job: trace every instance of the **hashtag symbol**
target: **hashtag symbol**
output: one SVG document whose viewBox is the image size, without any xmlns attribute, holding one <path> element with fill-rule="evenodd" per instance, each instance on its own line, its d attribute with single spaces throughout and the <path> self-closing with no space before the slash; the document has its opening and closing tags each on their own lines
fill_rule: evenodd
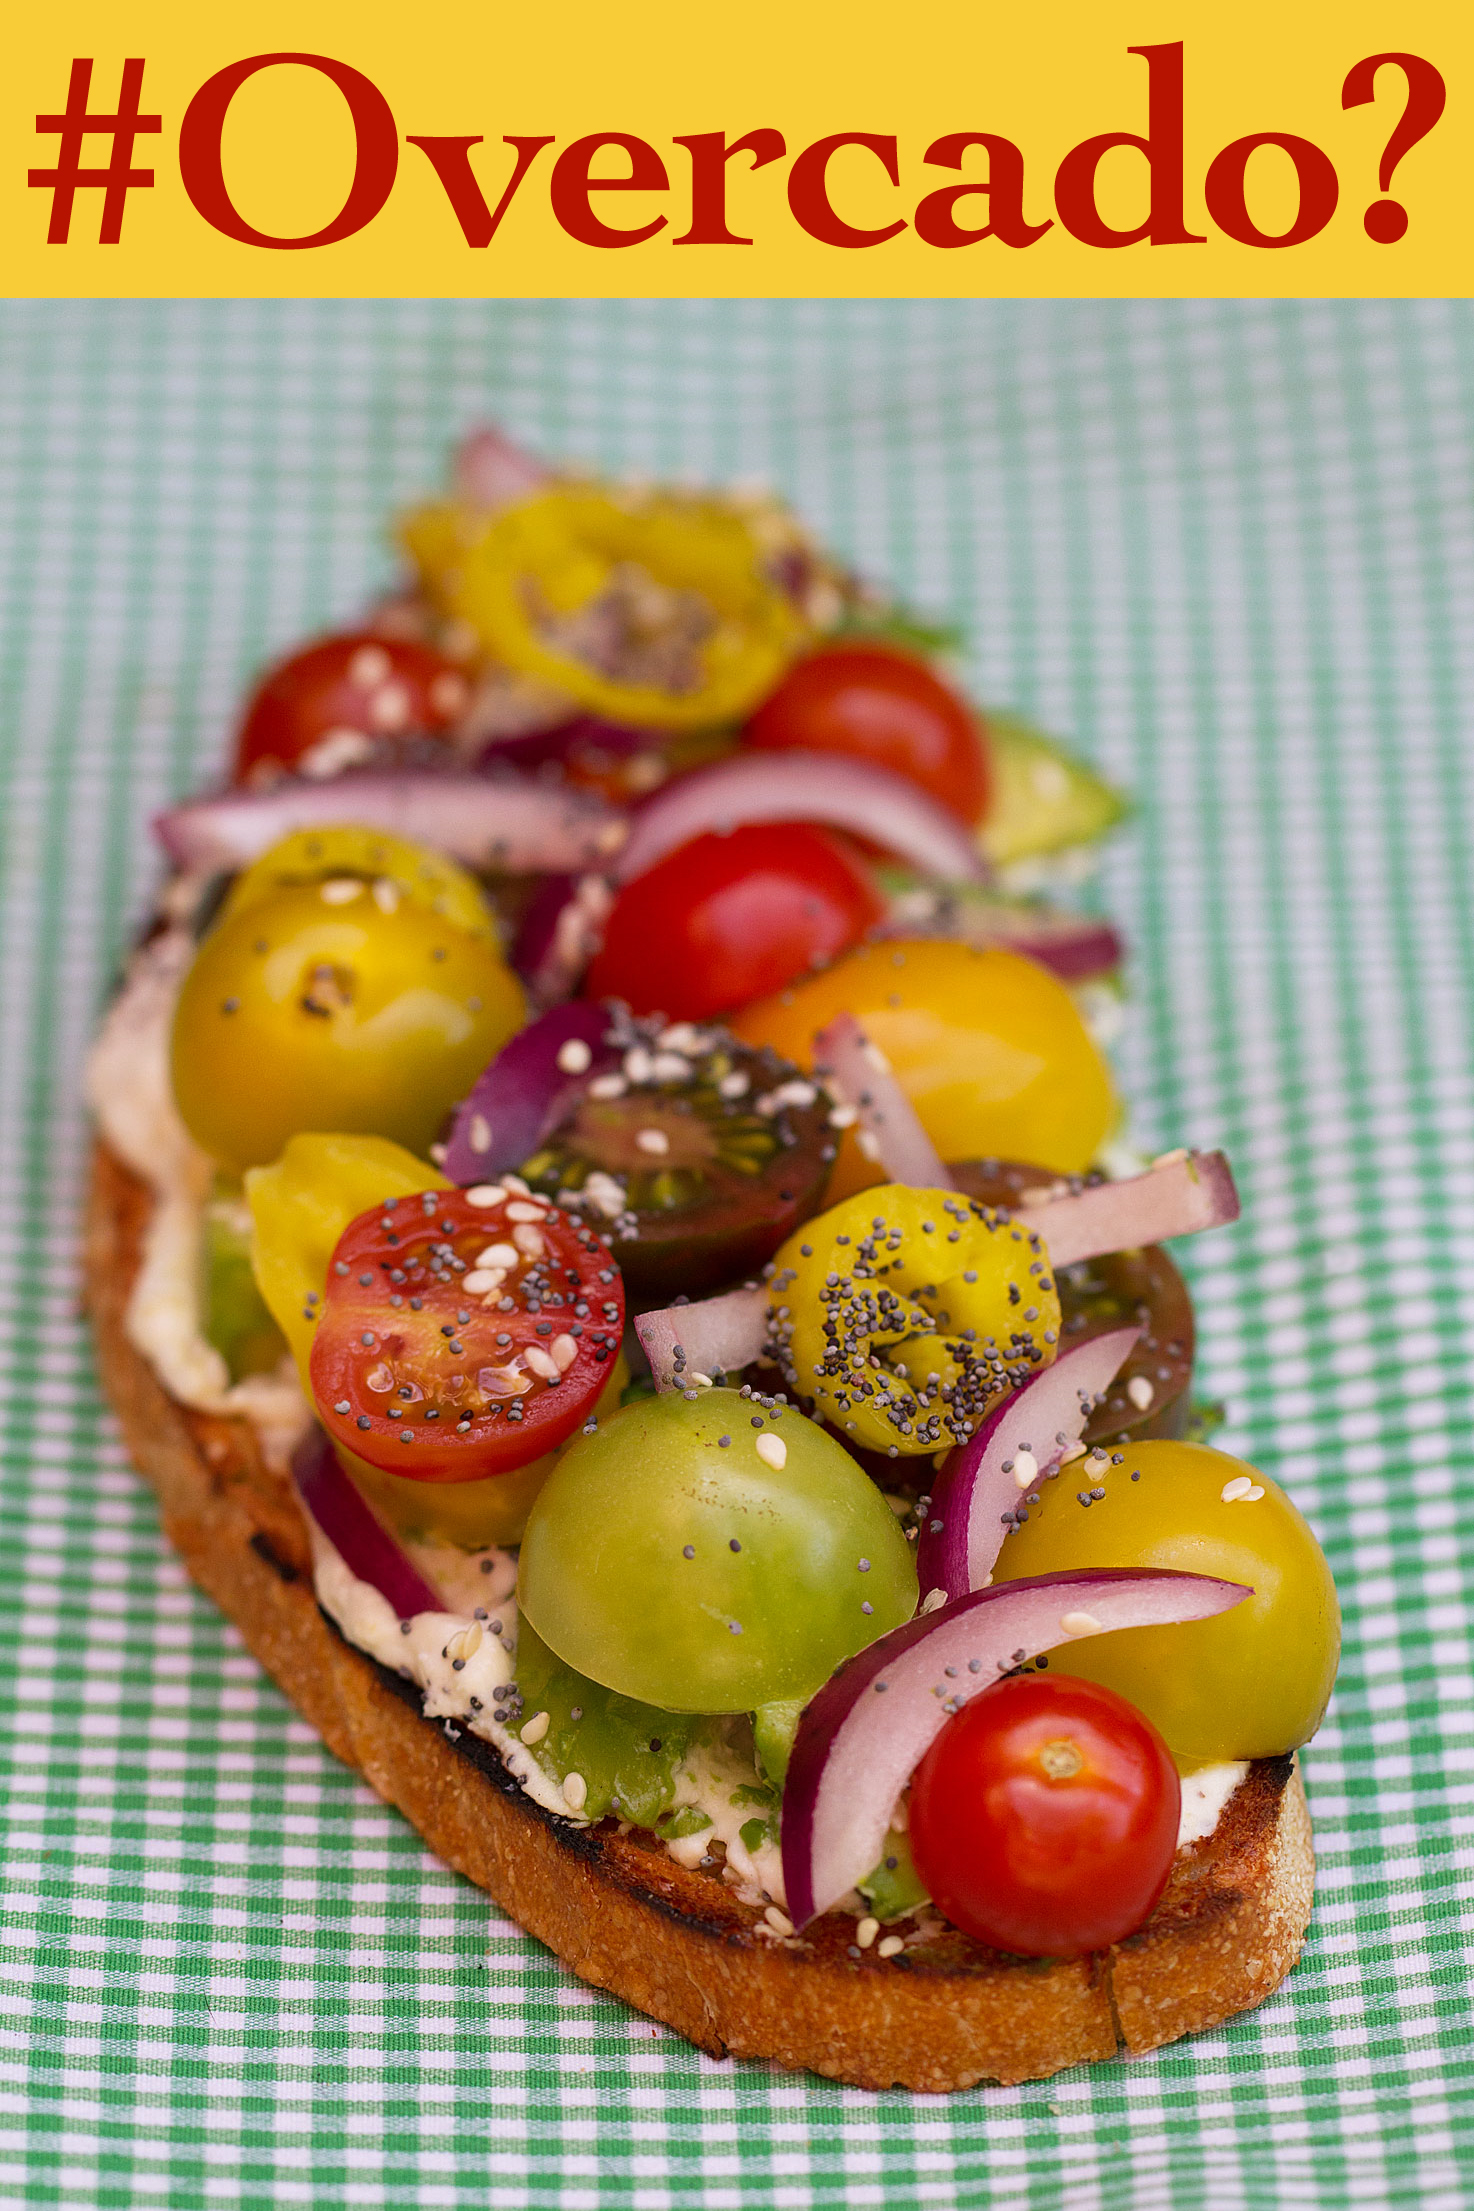
<svg viewBox="0 0 1474 2211">
<path fill-rule="evenodd" d="M 65 113 L 36 116 L 37 135 L 60 135 L 56 167 L 29 170 L 29 186 L 52 189 L 53 196 L 47 243 L 67 244 L 75 194 L 79 187 L 101 187 L 105 191 L 98 243 L 119 244 L 126 195 L 130 187 L 152 187 L 155 172 L 131 167 L 136 135 L 160 132 L 161 116 L 140 114 L 138 106 L 145 63 L 141 58 L 124 61 L 117 113 L 96 115 L 87 110 L 93 64 L 91 59 L 73 59 Z M 88 133 L 111 137 L 111 153 L 107 168 L 82 167 L 83 138 Z"/>
</svg>

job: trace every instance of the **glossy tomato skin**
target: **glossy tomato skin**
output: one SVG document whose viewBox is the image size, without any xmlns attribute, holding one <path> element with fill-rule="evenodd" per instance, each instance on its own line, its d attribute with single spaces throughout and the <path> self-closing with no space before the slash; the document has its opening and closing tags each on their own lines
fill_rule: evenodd
<svg viewBox="0 0 1474 2211">
<path fill-rule="evenodd" d="M 373 886 L 354 876 L 281 889 L 221 918 L 202 941 L 179 992 L 170 1042 L 175 1102 L 188 1129 L 206 1153 L 237 1172 L 275 1159 L 291 1136 L 310 1129 L 379 1134 L 424 1153 L 445 1116 L 525 1018 L 525 995 L 496 948 L 489 925 L 474 939 L 423 903 L 378 900 Z"/>
<path fill-rule="evenodd" d="M 747 1043 L 765 1045 L 804 1068 L 813 1066 L 815 1034 L 842 1011 L 851 1011 L 889 1063 L 943 1159 L 1028 1156 L 1058 1175 L 1085 1171 L 1119 1116 L 1110 1071 L 1066 986 L 1034 961 L 1000 947 L 978 948 L 938 939 L 860 944 L 823 971 L 734 1013 L 729 1026 Z M 845 1132 L 829 1191 L 831 1202 L 883 1179 L 879 1165 L 864 1158 L 853 1129 Z"/>
<path fill-rule="evenodd" d="M 275 768 L 330 772 L 355 764 L 353 743 L 333 744 L 335 737 L 361 738 L 360 758 L 372 742 L 407 736 L 439 736 L 461 715 L 469 700 L 469 686 L 462 670 L 450 659 L 422 643 L 360 631 L 327 636 L 284 659 L 266 674 L 248 702 L 237 741 L 236 781 L 253 781 Z"/>
<path fill-rule="evenodd" d="M 467 1190 L 430 1190 L 376 1206 L 352 1220 L 334 1250 L 308 1364 L 313 1394 L 328 1434 L 369 1464 L 424 1482 L 474 1481 L 521 1467 L 560 1445 L 589 1416 L 618 1356 L 624 1321 L 623 1283 L 604 1243 L 580 1222 L 535 1198 L 487 1184 Z"/>
<path fill-rule="evenodd" d="M 587 996 L 624 999 L 637 1014 L 659 1010 L 674 1019 L 704 1020 L 777 989 L 850 948 L 883 916 L 883 903 L 864 867 L 834 834 L 808 824 L 750 824 L 725 835 L 710 833 L 694 838 L 628 884 L 617 898 L 584 986 Z"/>
<path fill-rule="evenodd" d="M 743 743 L 760 749 L 832 752 L 863 760 L 907 777 L 972 827 L 984 817 L 989 795 L 989 776 L 982 718 L 920 658 L 889 646 L 867 642 L 829 645 L 797 662 L 746 725 Z"/>
<path fill-rule="evenodd" d="M 955 1925 L 989 1947 L 1029 1956 L 1076 1957 L 1126 1939 L 1145 1923 L 1163 1892 L 1175 1855 L 1180 1817 L 1180 1782 L 1170 1752 L 1151 1724 L 1122 1698 L 1096 1684 L 1027 1672 L 999 1682 L 965 1705 L 936 1738 L 913 1777 L 909 1830 L 915 1864 L 936 1903 Z"/>
<path fill-rule="evenodd" d="M 1081 1508 L 1077 1465 L 1048 1485 L 1006 1536 L 993 1575 L 999 1583 L 1070 1568 L 1166 1569 L 1204 1574 L 1247 1585 L 1254 1595 L 1214 1619 L 1087 1637 L 1052 1654 L 1056 1672 L 1104 1683 L 1146 1713 L 1179 1758 L 1191 1764 L 1278 1756 L 1309 1740 L 1321 1722 L 1335 1679 L 1340 1647 L 1340 1617 L 1335 1582 L 1316 1537 L 1288 1495 L 1266 1474 L 1227 1453 L 1182 1441 L 1127 1441 L 1108 1464 L 1092 1469 L 1089 1507 Z"/>
<path fill-rule="evenodd" d="M 719 1387 L 637 1398 L 561 1458 L 529 1515 L 519 1565 L 518 1602 L 538 1634 L 567 1664 L 623 1695 L 675 1711 L 738 1712 L 813 1694 L 840 1662 L 913 1615 L 918 1595 L 913 1551 L 881 1493 L 835 1440 L 795 1412 Z"/>
</svg>

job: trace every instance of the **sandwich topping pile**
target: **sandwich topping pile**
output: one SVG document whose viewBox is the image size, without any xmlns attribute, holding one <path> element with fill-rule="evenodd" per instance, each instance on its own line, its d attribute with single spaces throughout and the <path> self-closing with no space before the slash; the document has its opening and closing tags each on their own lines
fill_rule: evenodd
<svg viewBox="0 0 1474 2211">
<path fill-rule="evenodd" d="M 318 1603 L 342 1639 L 414 1691 L 436 1729 L 488 1745 L 532 1805 L 568 1828 L 638 1834 L 752 1906 L 763 1942 L 798 1954 L 829 1916 L 864 1971 L 894 1970 L 949 1927 L 1010 1958 L 1085 1959 L 1141 1932 L 1183 1856 L 1206 1846 L 1255 1762 L 1285 1758 L 1318 1726 L 1335 1677 L 1340 1621 L 1327 1564 L 1294 1504 L 1266 1474 L 1192 1440 L 1193 1311 L 1164 1241 L 1232 1222 L 1239 1206 L 1221 1154 L 1133 1155 L 1103 1048 L 1122 1012 L 1116 932 L 1069 901 L 1120 804 L 1095 775 L 1030 727 L 972 707 L 947 671 L 943 639 L 832 561 L 778 501 L 558 476 L 492 431 L 462 446 L 448 496 L 401 521 L 408 581 L 357 628 L 294 652 L 259 683 L 241 720 L 231 783 L 160 818 L 171 875 L 94 1048 L 88 1084 L 104 1147 L 150 1193 L 126 1336 L 177 1405 L 245 1425 L 306 1516 Z"/>
</svg>

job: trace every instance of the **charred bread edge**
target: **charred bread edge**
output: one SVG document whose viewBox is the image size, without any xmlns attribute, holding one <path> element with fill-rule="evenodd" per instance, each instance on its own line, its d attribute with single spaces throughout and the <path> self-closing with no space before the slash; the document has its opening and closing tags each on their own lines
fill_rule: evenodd
<svg viewBox="0 0 1474 2211">
<path fill-rule="evenodd" d="M 1115 1951 L 1077 1960 L 1028 1961 L 985 1950 L 951 1928 L 889 1960 L 848 1956 L 851 1923 L 831 1914 L 802 1939 L 776 1940 L 716 1874 L 680 1866 L 655 1842 L 606 1823 L 583 1830 L 548 1814 L 523 1795 L 488 1744 L 422 1715 L 415 1690 L 344 1641 L 315 1602 L 305 1526 L 290 1482 L 264 1465 L 247 1424 L 195 1413 L 171 1400 L 124 1332 L 125 1309 L 153 1199 L 147 1187 L 98 1144 L 87 1212 L 84 1271 L 101 1377 L 134 1460 L 159 1495 L 164 1528 L 194 1579 L 234 1621 L 250 1649 L 337 1755 L 401 1810 L 439 1857 L 474 1881 L 576 1973 L 669 2025 L 710 2054 L 763 2058 L 863 2087 L 939 2091 L 1040 2078 L 1081 2061 L 1140 2054 L 1187 2033 L 1213 2027 L 1270 1994 L 1296 1962 L 1310 1913 L 1314 1870 L 1308 1810 L 1293 1759 L 1258 1760 L 1209 1839 L 1180 1852 L 1166 1895 L 1143 1932 Z"/>
</svg>

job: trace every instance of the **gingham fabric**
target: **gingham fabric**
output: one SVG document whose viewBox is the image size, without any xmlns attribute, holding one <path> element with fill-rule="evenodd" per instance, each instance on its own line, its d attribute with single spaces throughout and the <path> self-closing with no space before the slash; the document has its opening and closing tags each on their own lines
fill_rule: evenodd
<svg viewBox="0 0 1474 2211">
<path fill-rule="evenodd" d="M 0 1903 L 0 2203 L 31 2206 L 594 2207 L 1456 2205 L 1474 2200 L 1469 1871 L 1474 1762 L 1468 1598 L 1474 1503 L 1469 1374 L 1474 1318 L 1474 828 L 1468 770 L 1474 715 L 1474 315 L 1455 304 L 493 304 L 11 305 L 0 317 L 0 1416 L 4 1440 L 3 1898 Z M 1287 1482 L 1327 1545 L 1345 1604 L 1345 1656 L 1331 1717 L 1305 1760 L 1321 1865 L 1316 1917 L 1299 1971 L 1259 2012 L 1149 2059 L 945 2099 L 861 2093 L 747 2064 L 715 2063 L 562 1971 L 327 1754 L 180 1571 L 99 1397 L 77 1304 L 76 1219 L 85 1143 L 78 1070 L 102 992 L 154 879 L 149 813 L 219 765 L 238 688 L 262 656 L 351 611 L 388 572 L 385 518 L 436 479 L 454 433 L 489 412 L 551 453 L 674 476 L 772 478 L 862 567 L 965 626 L 977 690 L 1067 736 L 1136 794 L 1100 889 L 1130 937 L 1136 1014 L 1121 1066 L 1142 1141 L 1226 1145 L 1243 1184 L 1245 1221 L 1186 1253 L 1201 1309 L 1204 1384 L 1230 1406 L 1223 1440 Z"/>
</svg>

